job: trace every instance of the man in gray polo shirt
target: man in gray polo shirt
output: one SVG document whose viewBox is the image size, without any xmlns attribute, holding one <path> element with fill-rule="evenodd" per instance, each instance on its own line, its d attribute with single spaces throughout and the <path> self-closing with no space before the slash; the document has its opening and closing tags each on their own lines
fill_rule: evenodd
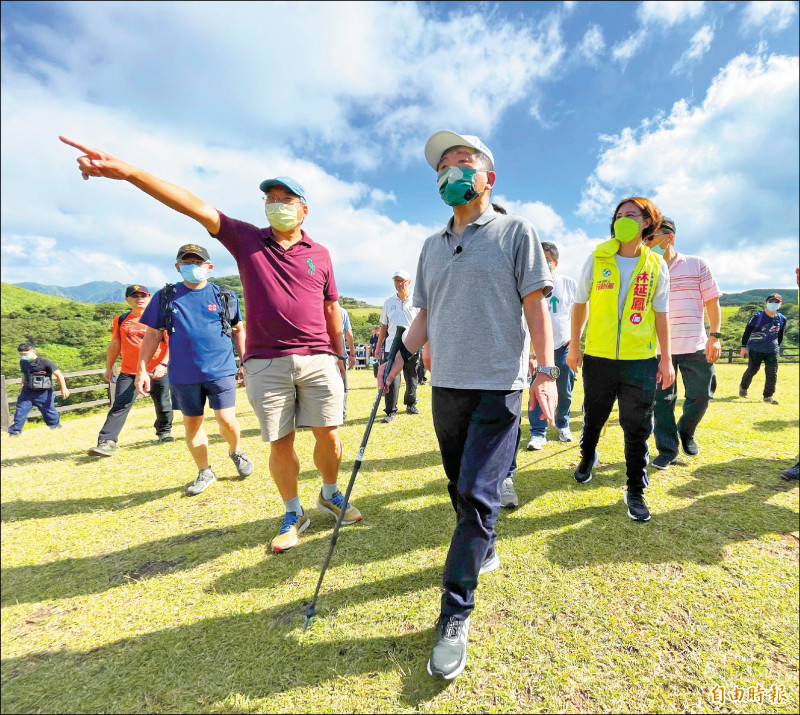
<svg viewBox="0 0 800 715">
<path fill-rule="evenodd" d="M 529 409 L 539 405 L 551 425 L 557 399 L 551 326 L 545 300 L 554 284 L 534 227 L 524 218 L 501 215 L 492 210 L 490 194 L 496 178 L 492 154 L 477 137 L 442 131 L 433 135 L 426 144 L 424 155 L 437 174 L 440 195 L 455 213 L 445 229 L 427 238 L 419 259 L 413 303 L 420 311 L 408 331 L 388 377 L 387 386 L 398 375 L 404 363 L 428 340 L 432 356 L 431 375 L 433 420 L 457 522 L 444 568 L 441 614 L 437 622 L 437 636 L 427 668 L 431 675 L 448 680 L 457 676 L 466 666 L 468 628 L 479 574 L 498 568 L 494 524 L 500 511 L 499 488 L 517 447 L 522 391 L 527 384 L 529 346 L 532 339 L 540 367 L 530 390 Z"/>
</svg>

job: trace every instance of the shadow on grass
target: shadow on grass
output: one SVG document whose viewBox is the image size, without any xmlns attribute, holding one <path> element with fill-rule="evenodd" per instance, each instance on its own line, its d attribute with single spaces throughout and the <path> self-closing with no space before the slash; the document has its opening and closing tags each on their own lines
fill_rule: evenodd
<svg viewBox="0 0 800 715">
<path fill-rule="evenodd" d="M 28 519 L 58 517 L 71 514 L 79 514 L 100 511 L 115 511 L 136 506 L 159 499 L 173 493 L 181 491 L 184 487 L 172 487 L 163 489 L 116 496 L 81 499 L 71 499 L 56 501 L 15 501 L 3 503 L 0 512 L 2 522 L 10 522 Z"/>
<path fill-rule="evenodd" d="M 256 566 L 219 579 L 215 584 L 225 591 L 242 591 L 274 585 L 294 576 L 303 568 L 318 569 L 327 551 L 334 518 L 309 509 L 312 525 L 291 555 L 273 556 L 268 553 L 269 540 L 278 532 L 280 517 L 247 522 L 226 530 L 205 529 L 146 543 L 108 554 L 58 560 L 49 563 L 2 568 L 1 605 L 49 600 L 107 591 L 126 582 L 126 575 L 146 563 L 168 561 L 177 563 L 172 572 L 189 569 L 231 552 L 260 546 L 264 548 L 264 559 Z M 409 511 L 402 507 L 392 508 L 393 502 L 446 493 L 444 486 L 434 481 L 418 488 L 360 498 L 356 503 L 366 516 L 362 522 L 344 528 L 339 536 L 333 565 L 345 563 L 355 565 L 369 563 L 423 548 L 439 546 L 448 542 L 455 522 L 449 500 L 415 510 L 413 519 L 409 519 Z M 442 522 L 442 530 L 430 530 L 431 520 Z M 403 539 L 397 539 L 397 533 L 403 533 Z M 311 538 L 318 533 L 321 538 Z"/>
<path fill-rule="evenodd" d="M 304 636 L 300 631 L 307 602 L 300 599 L 257 613 L 213 618 L 113 642 L 90 650 L 43 652 L 2 661 L 4 711 L 28 711 L 41 707 L 52 712 L 108 710 L 108 693 L 117 693 L 114 706 L 124 712 L 150 710 L 154 701 L 171 712 L 193 712 L 235 697 L 262 698 L 355 675 L 400 671 L 403 682 L 401 701 L 410 708 L 426 702 L 441 692 L 448 684 L 432 680 L 425 669 L 434 637 L 433 627 L 418 632 L 369 638 L 346 637 L 328 641 L 314 639 L 314 624 L 356 604 L 392 595 L 417 592 L 439 583 L 439 569 L 433 568 L 325 593 L 319 602 L 320 611 Z M 61 682 L 68 672 L 70 688 L 41 690 L 46 682 Z M 76 703 L 75 693 L 82 694 Z"/>
<path fill-rule="evenodd" d="M 780 432 L 789 428 L 797 428 L 800 423 L 797 419 L 791 420 L 772 419 L 753 423 L 752 427 L 754 430 L 762 432 Z"/>
<path fill-rule="evenodd" d="M 700 497 L 685 507 L 661 512 L 656 501 L 650 500 L 652 520 L 645 524 L 631 521 L 621 500 L 613 505 L 590 507 L 534 520 L 536 529 L 558 529 L 569 524 L 585 523 L 575 529 L 556 534 L 547 542 L 547 558 L 567 569 L 602 563 L 636 562 L 653 564 L 680 561 L 689 561 L 704 564 L 722 561 L 723 551 L 729 545 L 758 538 L 767 534 L 789 534 L 798 530 L 797 513 L 790 509 L 768 503 L 768 499 L 795 486 L 781 481 L 778 471 L 781 465 L 769 459 L 743 458 L 724 463 L 703 466 L 695 470 L 693 481 L 671 490 L 669 494 L 685 498 Z M 503 535 L 514 536 L 530 531 L 525 519 L 514 519 L 503 522 Z M 714 494 L 740 483 L 752 484 L 747 490 L 734 493 Z"/>
</svg>

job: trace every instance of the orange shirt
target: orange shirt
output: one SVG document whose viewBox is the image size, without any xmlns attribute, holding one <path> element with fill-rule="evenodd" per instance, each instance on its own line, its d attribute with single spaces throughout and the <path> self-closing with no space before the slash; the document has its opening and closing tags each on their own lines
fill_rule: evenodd
<svg viewBox="0 0 800 715">
<path fill-rule="evenodd" d="M 113 319 L 111 333 L 113 339 L 119 341 L 122 361 L 120 371 L 121 373 L 136 374 L 140 348 L 148 327 L 140 323 L 137 317 L 130 313 L 124 320 L 120 330 L 119 321 L 119 315 Z M 159 344 L 153 357 L 147 366 L 148 371 L 152 371 L 164 358 L 168 350 L 168 339 L 166 331 L 164 331 L 162 340 Z"/>
</svg>

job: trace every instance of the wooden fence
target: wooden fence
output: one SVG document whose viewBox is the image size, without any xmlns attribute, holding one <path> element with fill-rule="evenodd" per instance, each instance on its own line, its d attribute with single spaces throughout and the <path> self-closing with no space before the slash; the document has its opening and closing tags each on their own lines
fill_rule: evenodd
<svg viewBox="0 0 800 715">
<path fill-rule="evenodd" d="M 113 402 L 115 396 L 116 382 L 109 383 L 103 382 L 99 384 L 70 388 L 70 394 L 77 394 L 101 390 L 107 390 L 107 398 L 64 405 L 55 408 L 59 413 L 101 405 L 110 406 Z M 6 379 L 4 375 L 0 375 L 0 427 L 4 430 L 8 429 L 10 422 L 10 405 L 16 403 L 16 398 L 8 399 L 7 385 L 22 384 L 22 378 Z M 105 369 L 94 369 L 64 373 L 64 378 L 78 377 L 94 375 L 104 375 Z M 42 418 L 38 411 L 31 413 L 28 419 Z M 54 390 L 55 397 L 61 397 L 60 390 Z M 141 400 L 142 396 L 137 394 L 136 398 Z"/>
</svg>

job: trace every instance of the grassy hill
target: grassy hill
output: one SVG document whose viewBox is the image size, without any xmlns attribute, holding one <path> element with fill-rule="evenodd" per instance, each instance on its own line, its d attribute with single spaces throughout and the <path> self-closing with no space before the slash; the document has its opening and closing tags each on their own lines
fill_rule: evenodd
<svg viewBox="0 0 800 715">
<path fill-rule="evenodd" d="M 724 293 L 720 301 L 721 306 L 739 306 L 754 302 L 764 302 L 767 296 L 773 293 L 777 293 L 781 295 L 785 304 L 792 304 L 797 305 L 797 287 L 793 288 L 773 289 L 755 289 L 737 293 Z"/>
<path fill-rule="evenodd" d="M 652 476 L 647 498 L 654 517 L 646 525 L 628 520 L 621 498 L 625 483 L 624 444 L 616 410 L 599 447 L 600 462 L 589 485 L 576 485 L 577 443 L 548 442 L 540 452 L 519 451 L 516 484 L 521 506 L 502 513 L 497 523 L 500 568 L 479 578 L 465 673 L 446 686 L 425 673 L 441 591 L 441 571 L 455 522 L 431 422 L 430 387 L 420 388 L 420 416 L 401 413 L 391 425 L 375 424 L 352 497 L 364 520 L 342 529 L 318 602 L 319 614 L 303 633 L 304 615 L 330 544 L 333 519 L 313 509 L 320 488 L 311 430 L 298 430 L 295 446 L 302 462 L 298 493 L 312 520 L 296 548 L 284 555 L 270 555 L 267 542 L 277 533 L 284 508 L 268 470 L 269 451 L 242 389 L 237 400 L 243 447 L 256 464 L 253 476 L 239 480 L 209 413 L 210 456 L 220 479 L 199 497 L 184 498 L 183 489 L 196 473 L 177 424 L 172 445 L 154 442 L 152 405 L 133 407 L 115 457 L 102 461 L 85 456 L 104 420 L 100 414 L 69 421 L 57 432 L 30 425 L 18 439 L 2 438 L 2 712 L 206 713 L 311 712 L 437 713 L 536 712 L 798 712 L 798 488 L 778 476 L 797 456 L 798 372 L 786 369 L 778 378 L 778 406 L 736 396 L 741 366 L 721 365 L 717 395 L 697 433 L 701 453 Z M 349 419 L 342 429 L 343 461 L 338 484 L 346 485 L 376 390 L 370 370 L 351 373 Z M 763 687 L 765 702 L 713 702 L 713 690 Z M 572 407 L 572 431 L 579 431 L 582 384 L 578 380 Z M 781 705 L 765 699 L 773 686 L 785 696 Z"/>
<path fill-rule="evenodd" d="M 65 305 L 71 302 L 69 299 L 57 297 L 24 289 L 4 282 L 0 284 L 0 310 L 4 317 L 10 313 L 22 310 L 26 306 L 33 304 L 41 306 L 60 305 Z"/>
</svg>

